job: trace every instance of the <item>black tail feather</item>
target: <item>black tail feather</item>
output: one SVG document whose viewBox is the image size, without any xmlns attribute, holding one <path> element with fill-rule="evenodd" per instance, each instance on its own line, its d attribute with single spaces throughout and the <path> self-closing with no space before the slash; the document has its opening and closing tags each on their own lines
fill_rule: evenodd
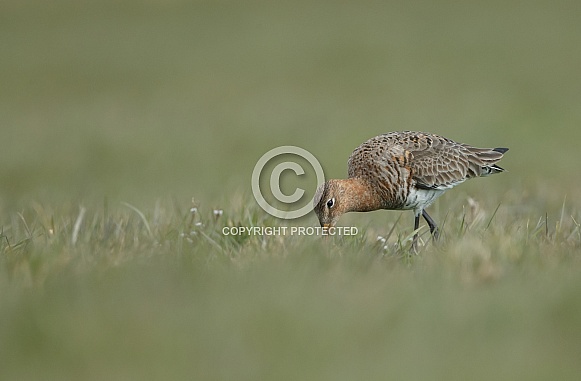
<svg viewBox="0 0 581 381">
<path fill-rule="evenodd" d="M 487 176 L 493 174 L 500 173 L 505 171 L 505 169 L 495 164 L 492 165 L 483 167 L 482 166 L 482 171 L 481 176 Z"/>
</svg>

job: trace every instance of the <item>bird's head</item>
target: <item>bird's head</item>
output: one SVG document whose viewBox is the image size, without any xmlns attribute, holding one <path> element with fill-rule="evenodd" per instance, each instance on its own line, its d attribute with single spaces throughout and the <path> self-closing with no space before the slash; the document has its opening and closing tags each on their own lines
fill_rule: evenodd
<svg viewBox="0 0 581 381">
<path fill-rule="evenodd" d="M 320 185 L 316 191 L 313 201 L 314 210 L 317 215 L 321 226 L 327 228 L 335 226 L 336 223 L 340 216 L 346 212 L 343 197 L 344 193 L 341 180 L 330 180 Z"/>
</svg>

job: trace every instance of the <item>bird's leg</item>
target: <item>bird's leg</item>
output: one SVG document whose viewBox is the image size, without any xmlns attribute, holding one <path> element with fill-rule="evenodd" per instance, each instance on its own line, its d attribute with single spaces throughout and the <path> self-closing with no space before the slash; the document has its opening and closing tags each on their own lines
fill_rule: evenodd
<svg viewBox="0 0 581 381">
<path fill-rule="evenodd" d="M 422 215 L 428 224 L 430 229 L 430 231 L 436 241 L 439 237 L 439 232 L 435 222 L 434 221 L 425 210 L 422 210 Z M 419 221 L 419 216 L 417 216 L 415 221 Z"/>
<path fill-rule="evenodd" d="M 420 215 L 421 214 L 417 214 L 415 217 L 414 224 L 414 231 L 415 231 L 412 242 L 412 248 L 413 252 L 417 253 L 417 246 L 418 234 L 417 230 L 419 229 Z"/>
</svg>

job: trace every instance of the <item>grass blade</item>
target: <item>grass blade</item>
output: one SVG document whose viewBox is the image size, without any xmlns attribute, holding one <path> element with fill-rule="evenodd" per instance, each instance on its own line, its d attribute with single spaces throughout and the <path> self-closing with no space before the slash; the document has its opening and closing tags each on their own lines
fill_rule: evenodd
<svg viewBox="0 0 581 381">
<path fill-rule="evenodd" d="M 145 216 L 139 209 L 132 205 L 126 202 L 121 202 L 121 204 L 131 209 L 132 210 L 139 216 L 143 223 L 150 237 L 154 237 L 150 227 L 148 222 Z"/>
</svg>

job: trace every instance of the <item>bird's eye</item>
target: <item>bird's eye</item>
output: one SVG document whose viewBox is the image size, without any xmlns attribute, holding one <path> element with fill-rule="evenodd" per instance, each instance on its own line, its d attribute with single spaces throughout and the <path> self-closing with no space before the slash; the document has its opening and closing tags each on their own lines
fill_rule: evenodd
<svg viewBox="0 0 581 381">
<path fill-rule="evenodd" d="M 336 199 L 332 198 L 328 200 L 326 204 L 328 208 L 332 208 L 334 206 L 335 200 Z"/>
</svg>

